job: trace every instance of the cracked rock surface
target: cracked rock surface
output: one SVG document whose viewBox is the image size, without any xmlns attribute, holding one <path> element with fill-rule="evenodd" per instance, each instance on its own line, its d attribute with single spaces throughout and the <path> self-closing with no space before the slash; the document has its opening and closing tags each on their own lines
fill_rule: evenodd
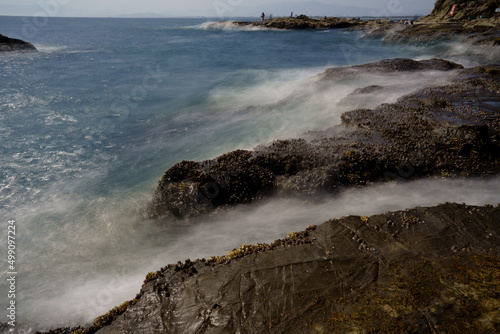
<svg viewBox="0 0 500 334">
<path fill-rule="evenodd" d="M 500 206 L 479 207 L 447 203 L 428 208 L 421 207 L 367 217 L 353 216 L 330 220 L 318 226 L 310 226 L 304 232 L 293 233 L 271 244 L 244 245 L 223 256 L 170 265 L 155 273 L 150 273 L 136 298 L 95 321 L 101 324 L 85 329 L 66 330 L 73 334 L 158 333 L 380 333 L 496 333 L 500 328 L 500 260 Z"/>
</svg>

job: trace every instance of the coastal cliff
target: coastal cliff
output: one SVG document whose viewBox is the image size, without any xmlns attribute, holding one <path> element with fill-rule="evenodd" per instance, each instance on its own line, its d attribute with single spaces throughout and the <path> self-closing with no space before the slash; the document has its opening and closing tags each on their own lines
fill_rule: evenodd
<svg viewBox="0 0 500 334">
<path fill-rule="evenodd" d="M 30 43 L 26 42 L 22 40 L 10 38 L 2 35 L 0 35 L 0 52 L 35 52 L 38 50 Z"/>
<path fill-rule="evenodd" d="M 409 25 L 396 24 L 392 23 L 378 24 L 373 23 L 353 27 L 350 29 L 365 31 L 367 36 L 371 37 L 382 38 L 388 41 L 392 41 L 408 43 L 428 43 L 436 40 L 460 38 L 466 39 L 474 44 L 500 45 L 500 13 L 496 13 L 496 8 L 500 7 L 499 2 L 494 0 L 480 1 L 467 1 L 439 0 L 430 14 L 421 18 L 413 24 Z"/>
<path fill-rule="evenodd" d="M 482 18 L 491 18 L 499 14 L 495 12 L 496 8 L 500 8 L 500 3 L 496 0 L 469 1 L 463 0 L 438 0 L 435 4 L 433 11 L 428 15 L 418 21 L 437 23 L 442 22 L 467 21 Z"/>
</svg>

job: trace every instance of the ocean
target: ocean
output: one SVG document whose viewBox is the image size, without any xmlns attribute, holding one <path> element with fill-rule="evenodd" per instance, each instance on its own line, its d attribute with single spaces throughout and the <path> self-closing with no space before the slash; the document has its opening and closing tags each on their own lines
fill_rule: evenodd
<svg viewBox="0 0 500 334">
<path fill-rule="evenodd" d="M 172 19 L 64 18 L 0 17 L 0 34 L 32 42 L 40 52 L 31 54 L 0 54 L 0 221 L 2 277 L 0 281 L 0 310 L 6 310 L 10 303 L 7 249 L 8 221 L 15 221 L 16 319 L 19 326 L 31 330 L 83 324 L 134 297 L 148 272 L 155 271 L 170 263 L 222 254 L 244 243 L 268 242 L 330 218 L 351 214 L 364 215 L 448 201 L 472 204 L 500 203 L 500 179 L 432 180 L 385 184 L 350 190 L 314 203 L 304 203 L 298 199 L 270 199 L 256 204 L 239 207 L 213 221 L 193 224 L 180 222 L 160 223 L 144 218 L 142 209 L 153 194 L 160 177 L 169 167 L 183 160 L 206 160 L 236 149 L 249 149 L 276 139 L 294 138 L 309 130 L 322 130 L 340 123 L 340 116 L 348 107 L 337 104 L 355 89 L 367 84 L 362 82 L 319 88 L 313 84 L 325 69 L 399 57 L 421 59 L 437 57 L 459 62 L 468 67 L 499 61 L 499 56 L 490 50 L 452 41 L 406 45 L 364 38 L 362 33 L 342 30 L 286 31 L 241 27 L 206 18 Z M 448 79 L 438 73 L 424 76 L 389 76 L 385 79 L 406 88 L 409 93 L 427 85 L 446 84 Z M 373 101 L 364 101 L 364 107 L 393 102 L 403 94 L 399 92 Z M 4 311 L 0 322 L 8 322 Z"/>
</svg>

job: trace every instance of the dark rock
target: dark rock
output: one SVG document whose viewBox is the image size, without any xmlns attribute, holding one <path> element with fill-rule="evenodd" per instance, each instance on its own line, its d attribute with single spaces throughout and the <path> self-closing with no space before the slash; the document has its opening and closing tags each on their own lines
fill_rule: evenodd
<svg viewBox="0 0 500 334">
<path fill-rule="evenodd" d="M 266 194 L 273 186 L 275 176 L 268 168 L 273 162 L 272 158 L 257 156 L 252 152 L 239 150 L 224 155 L 214 160 L 200 163 L 184 161 L 174 166 L 166 172 L 161 180 L 154 198 L 148 208 L 149 215 L 153 217 L 163 216 L 167 213 L 179 218 L 189 217 L 212 211 L 216 207 L 249 202 Z"/>
<path fill-rule="evenodd" d="M 80 334 L 149 333 L 327 333 L 365 332 L 378 333 L 427 333 L 445 331 L 456 333 L 492 333 L 500 331 L 500 320 L 497 310 L 500 299 L 500 206 L 478 207 L 454 204 L 443 204 L 432 208 L 418 208 L 366 217 L 352 216 L 331 220 L 319 226 L 311 226 L 303 232 L 291 233 L 284 239 L 269 244 L 243 245 L 224 256 L 167 266 L 149 277 L 134 301 L 128 303 L 121 313 L 113 315 L 106 324 L 75 332 Z"/>
<path fill-rule="evenodd" d="M 0 36 L 0 52 L 35 52 L 37 51 L 35 47 L 31 44 L 27 42 L 18 39 L 14 39 L 1 35 Z"/>
<path fill-rule="evenodd" d="M 500 66 L 492 66 L 464 69 L 460 65 L 441 60 L 416 61 L 404 59 L 395 59 L 364 65 L 327 70 L 320 78 L 318 85 L 327 85 L 340 80 L 358 79 L 367 75 L 411 72 L 427 70 L 444 71 L 454 70 L 457 77 L 453 85 L 424 89 L 404 97 L 392 104 L 383 104 L 374 109 L 359 109 L 346 112 L 341 116 L 342 124 L 328 130 L 308 133 L 301 139 L 279 140 L 268 145 L 258 147 L 253 151 L 235 151 L 210 161 L 200 162 L 180 162 L 165 173 L 147 210 L 150 217 L 172 217 L 184 218 L 212 212 L 238 204 L 254 201 L 273 193 L 303 197 L 335 191 L 347 187 L 358 187 L 374 182 L 382 182 L 394 180 L 409 180 L 426 176 L 481 176 L 497 174 L 500 170 L 500 121 L 499 117 L 500 101 Z M 383 88 L 379 85 L 371 85 L 350 95 L 346 101 L 372 94 Z"/>
</svg>

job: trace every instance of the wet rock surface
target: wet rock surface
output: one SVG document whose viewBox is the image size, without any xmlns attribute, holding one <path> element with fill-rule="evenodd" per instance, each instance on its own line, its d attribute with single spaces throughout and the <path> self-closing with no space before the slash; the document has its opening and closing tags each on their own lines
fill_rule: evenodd
<svg viewBox="0 0 500 334">
<path fill-rule="evenodd" d="M 181 162 L 167 171 L 159 183 L 157 190 L 147 209 L 149 217 L 188 218 L 225 209 L 237 204 L 248 203 L 273 194 L 304 197 L 334 192 L 346 187 L 360 187 L 371 183 L 435 176 L 484 176 L 496 174 L 500 171 L 500 119 L 500 67 L 496 65 L 467 69 L 458 64 L 436 59 L 417 61 L 405 59 L 394 59 L 369 64 L 328 70 L 319 77 L 318 86 L 363 79 L 378 74 L 418 73 L 429 70 L 455 75 L 453 84 L 423 89 L 413 94 L 407 95 L 392 104 L 383 104 L 373 109 L 358 109 L 346 112 L 341 116 L 342 124 L 325 130 L 306 133 L 299 139 L 279 140 L 251 151 L 235 151 L 209 161 L 199 162 Z M 342 102 L 349 105 L 349 100 L 368 98 L 386 89 L 383 85 L 369 85 L 353 92 Z"/>
<path fill-rule="evenodd" d="M 68 330 L 74 334 L 155 333 L 427 333 L 494 333 L 500 331 L 500 293 L 500 206 L 479 207 L 447 203 L 429 208 L 417 208 L 371 216 L 349 216 L 328 221 L 318 226 L 310 226 L 304 231 L 289 234 L 286 238 L 269 244 L 243 245 L 223 256 L 174 264 L 148 275 L 140 292 L 135 298 L 97 319 L 91 327 Z"/>
<path fill-rule="evenodd" d="M 30 43 L 17 39 L 10 38 L 2 35 L 0 35 L 0 52 L 35 52 L 37 51 L 35 47 Z"/>
</svg>

